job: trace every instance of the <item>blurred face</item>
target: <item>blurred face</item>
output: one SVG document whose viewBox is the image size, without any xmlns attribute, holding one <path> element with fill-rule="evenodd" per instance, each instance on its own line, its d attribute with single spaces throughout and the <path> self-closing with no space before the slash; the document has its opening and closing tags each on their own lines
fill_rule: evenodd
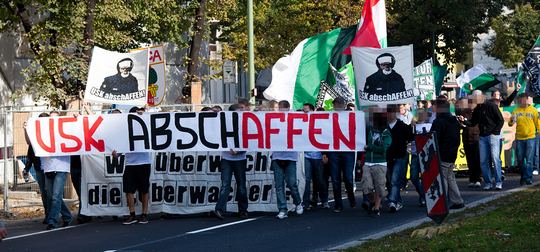
<svg viewBox="0 0 540 252">
<path fill-rule="evenodd" d="M 405 115 L 407 111 L 405 105 L 400 105 L 399 108 L 399 112 L 401 115 Z"/>
<path fill-rule="evenodd" d="M 388 112 L 387 114 L 388 122 L 392 122 L 396 120 L 397 118 L 397 113 L 393 112 Z"/>
<path fill-rule="evenodd" d="M 425 122 L 427 119 L 427 112 L 425 111 L 418 111 L 417 114 L 417 118 L 418 122 Z"/>
<path fill-rule="evenodd" d="M 519 107 L 524 108 L 528 106 L 528 98 L 526 97 L 521 97 L 518 99 L 518 103 Z"/>
<path fill-rule="evenodd" d="M 279 108 L 277 103 L 273 103 L 269 105 L 271 106 L 268 108 L 272 111 L 277 111 Z"/>
<path fill-rule="evenodd" d="M 57 117 L 61 115 L 57 112 L 51 112 L 49 116 L 52 117 Z"/>
<path fill-rule="evenodd" d="M 311 111 L 310 107 L 305 105 L 304 105 L 302 109 L 304 113 L 305 112 L 306 113 Z"/>
<path fill-rule="evenodd" d="M 337 111 L 342 111 L 346 109 L 346 105 L 345 104 L 335 103 L 332 105 L 334 106 L 334 110 Z"/>
<path fill-rule="evenodd" d="M 235 111 L 245 111 L 246 109 L 246 108 L 245 104 L 238 104 L 238 109 Z"/>
<path fill-rule="evenodd" d="M 492 94 L 492 98 L 499 99 L 499 100 L 501 99 L 501 95 L 499 91 L 494 91 Z"/>
<path fill-rule="evenodd" d="M 424 106 L 423 102 L 418 102 L 417 105 L 418 108 L 420 109 L 424 108 Z"/>
</svg>

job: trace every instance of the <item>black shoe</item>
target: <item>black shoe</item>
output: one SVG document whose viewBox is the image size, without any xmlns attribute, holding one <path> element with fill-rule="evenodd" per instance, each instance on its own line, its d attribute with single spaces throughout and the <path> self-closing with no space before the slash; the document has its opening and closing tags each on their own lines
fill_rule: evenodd
<svg viewBox="0 0 540 252">
<path fill-rule="evenodd" d="M 533 181 L 532 183 L 532 180 L 527 180 L 526 183 L 526 185 L 532 185 Z"/>
<path fill-rule="evenodd" d="M 147 215 L 145 214 L 141 214 L 141 216 L 138 221 L 139 224 L 147 224 L 149 222 L 147 218 Z"/>
<path fill-rule="evenodd" d="M 336 208 L 332 211 L 335 213 L 340 213 L 344 210 L 343 209 L 339 207 L 337 208 Z"/>
<path fill-rule="evenodd" d="M 240 212 L 239 215 L 240 218 L 244 219 L 248 219 L 249 217 L 248 212 Z"/>
<path fill-rule="evenodd" d="M 357 207 L 356 206 L 356 201 L 351 201 L 350 203 L 350 207 L 353 208 Z"/>
<path fill-rule="evenodd" d="M 43 219 L 42 224 L 47 224 L 47 219 L 45 219 L 47 218 Z"/>
<path fill-rule="evenodd" d="M 364 200 L 361 204 L 361 206 L 364 210 L 368 211 L 370 210 L 369 203 L 365 201 Z"/>
<path fill-rule="evenodd" d="M 135 218 L 136 217 L 131 215 L 125 219 L 122 224 L 125 225 L 130 225 L 138 222 L 139 221 Z"/>
<path fill-rule="evenodd" d="M 380 213 L 380 209 L 372 209 L 371 212 L 374 216 L 380 216 L 381 212 Z"/>
<path fill-rule="evenodd" d="M 72 220 L 66 221 L 64 219 L 62 226 L 62 227 L 66 227 L 70 225 L 71 221 Z"/>
<path fill-rule="evenodd" d="M 87 223 L 92 221 L 92 217 L 83 215 L 79 215 L 77 218 L 77 222 L 78 224 L 82 224 Z"/>
<path fill-rule="evenodd" d="M 448 208 L 450 209 L 460 209 L 465 207 L 466 206 L 462 203 L 460 204 L 453 204 L 453 205 Z"/>
<path fill-rule="evenodd" d="M 46 230 L 51 230 L 57 228 L 52 224 L 48 224 L 46 228 Z"/>
<path fill-rule="evenodd" d="M 225 218 L 220 210 L 215 210 L 213 213 L 215 217 L 216 217 L 221 220 L 223 220 Z"/>
</svg>

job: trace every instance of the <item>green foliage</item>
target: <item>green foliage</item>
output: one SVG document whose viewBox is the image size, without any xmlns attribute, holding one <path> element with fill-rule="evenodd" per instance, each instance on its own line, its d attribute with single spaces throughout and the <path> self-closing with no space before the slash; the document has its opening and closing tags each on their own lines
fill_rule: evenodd
<svg viewBox="0 0 540 252">
<path fill-rule="evenodd" d="M 0 32 L 21 33 L 31 49 L 33 60 L 31 64 L 25 71 L 27 78 L 27 85 L 14 96 L 29 93 L 34 94 L 34 98 L 48 100 L 52 106 L 58 107 L 63 105 L 68 98 L 79 94 L 84 88 L 88 70 L 88 56 L 84 54 L 93 44 L 110 50 L 125 51 L 137 48 L 144 44 L 156 44 L 164 42 L 173 42 L 182 47 L 187 46 L 186 35 L 192 25 L 192 13 L 197 4 L 187 0 L 98 0 L 94 10 L 87 9 L 87 1 L 49 0 L 28 1 L 24 0 L 4 1 L 0 4 Z M 94 16 L 93 30 L 94 35 L 89 42 L 84 39 L 85 25 L 85 18 L 88 12 L 93 10 Z"/>
<path fill-rule="evenodd" d="M 495 57 L 501 60 L 506 67 L 514 67 L 517 63 L 522 62 L 528 52 L 540 34 L 540 13 L 539 9 L 534 9 L 532 4 L 526 4 L 522 5 L 516 5 L 511 13 L 497 17 L 493 22 L 492 27 L 496 34 L 490 41 L 485 49 L 488 55 Z M 539 7 L 539 1 L 533 1 L 535 6 Z"/>
<path fill-rule="evenodd" d="M 308 1 L 304 0 L 254 0 L 254 27 L 256 68 L 260 69 L 272 66 L 279 58 L 292 51 L 297 44 L 308 37 L 340 27 L 345 27 L 356 23 L 360 17 L 363 1 L 343 0 Z M 212 18 L 219 21 L 219 25 L 223 32 L 219 38 L 220 41 L 225 42 L 223 54 L 224 58 L 243 62 L 247 62 L 247 0 L 215 0 L 210 3 L 209 14 Z"/>
<path fill-rule="evenodd" d="M 435 41 L 435 53 L 443 55 L 448 62 L 462 62 L 470 52 L 474 41 L 478 39 L 477 34 L 487 32 L 492 18 L 496 17 L 501 12 L 504 0 L 473 0 L 469 1 L 455 0 L 387 0 L 388 22 L 388 42 L 390 46 L 413 44 L 415 63 L 419 64 L 424 60 L 433 56 L 433 41 Z"/>
</svg>

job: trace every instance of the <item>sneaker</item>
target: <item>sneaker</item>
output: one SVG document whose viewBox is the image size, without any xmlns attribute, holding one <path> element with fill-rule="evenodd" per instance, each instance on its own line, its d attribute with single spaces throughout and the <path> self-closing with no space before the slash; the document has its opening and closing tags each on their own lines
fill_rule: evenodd
<svg viewBox="0 0 540 252">
<path fill-rule="evenodd" d="M 304 205 L 304 210 L 308 211 L 312 209 L 311 205 L 306 205 L 305 207 Z"/>
<path fill-rule="evenodd" d="M 371 211 L 372 214 L 376 216 L 380 216 L 381 212 L 380 213 L 380 209 L 376 209 L 374 207 Z"/>
<path fill-rule="evenodd" d="M 122 224 L 125 225 L 130 225 L 138 222 L 139 221 L 135 218 L 136 217 L 131 215 L 125 219 Z"/>
<path fill-rule="evenodd" d="M 223 216 L 223 214 L 220 210 L 216 210 L 214 211 L 213 212 L 214 216 L 219 219 L 222 220 L 226 217 Z"/>
<path fill-rule="evenodd" d="M 62 227 L 67 227 L 71 224 L 71 220 L 63 220 Z"/>
<path fill-rule="evenodd" d="M 502 183 L 498 183 L 495 185 L 495 189 L 499 191 L 502 190 Z"/>
<path fill-rule="evenodd" d="M 48 224 L 46 228 L 46 230 L 51 230 L 57 228 L 52 224 Z"/>
<path fill-rule="evenodd" d="M 475 188 L 480 188 L 481 186 L 481 184 L 478 180 L 474 185 Z"/>
<path fill-rule="evenodd" d="M 245 219 L 249 218 L 248 212 L 244 211 L 242 212 L 240 212 L 239 215 L 240 218 Z"/>
<path fill-rule="evenodd" d="M 142 214 L 138 221 L 139 224 L 147 224 L 148 222 L 147 216 L 146 214 Z"/>
<path fill-rule="evenodd" d="M 300 204 L 296 206 L 295 210 L 298 215 L 299 215 L 303 214 L 304 210 L 302 204 Z"/>
<path fill-rule="evenodd" d="M 532 185 L 533 181 L 532 183 L 532 180 L 527 180 L 526 183 L 526 185 Z"/>
<path fill-rule="evenodd" d="M 395 203 L 391 202 L 392 203 L 389 203 L 388 207 L 391 213 L 393 213 L 397 211 L 397 207 Z"/>
<path fill-rule="evenodd" d="M 325 209 L 329 209 L 330 207 L 328 202 L 324 202 L 326 203 L 323 203 L 323 208 Z"/>
<path fill-rule="evenodd" d="M 338 207 L 339 208 L 336 208 L 332 211 L 335 213 L 340 213 L 344 210 L 343 209 Z"/>
<path fill-rule="evenodd" d="M 468 187 L 471 188 L 475 187 L 476 183 L 472 182 L 470 183 L 469 183 Z"/>
<path fill-rule="evenodd" d="M 426 202 L 424 198 L 421 198 L 420 201 L 420 205 L 421 207 L 425 207 L 426 206 Z"/>
<path fill-rule="evenodd" d="M 539 171 L 537 170 L 535 170 L 531 173 L 536 176 L 539 175 Z"/>
<path fill-rule="evenodd" d="M 400 203 L 396 203 L 396 211 L 398 211 L 403 208 L 403 205 Z"/>
<path fill-rule="evenodd" d="M 485 184 L 485 187 L 484 185 L 483 190 L 488 191 L 486 190 L 491 190 L 492 188 L 491 184 Z"/>
<path fill-rule="evenodd" d="M 460 209 L 465 207 L 466 206 L 462 203 L 460 204 L 453 204 L 453 205 L 448 208 L 450 209 Z"/>
<path fill-rule="evenodd" d="M 30 179 L 29 176 L 29 172 L 27 170 L 23 170 L 23 177 L 25 182 L 28 183 Z"/>
<path fill-rule="evenodd" d="M 288 217 L 288 216 L 287 212 L 283 211 L 280 211 L 276 217 L 279 219 L 283 219 Z"/>
</svg>

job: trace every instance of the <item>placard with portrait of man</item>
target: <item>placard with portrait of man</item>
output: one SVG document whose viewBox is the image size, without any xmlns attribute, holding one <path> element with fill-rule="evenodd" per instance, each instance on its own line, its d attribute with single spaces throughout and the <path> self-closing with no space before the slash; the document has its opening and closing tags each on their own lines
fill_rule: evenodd
<svg viewBox="0 0 540 252">
<path fill-rule="evenodd" d="M 380 49 L 374 48 L 352 47 L 352 53 L 353 63 L 358 90 L 358 96 L 360 105 L 384 104 L 400 104 L 413 102 L 415 99 L 415 90 L 413 80 L 413 62 L 412 45 L 408 46 L 394 47 Z"/>
<path fill-rule="evenodd" d="M 147 90 L 148 56 L 147 50 L 140 50 L 129 53 L 121 53 L 109 51 L 96 47 L 93 50 L 92 60 L 90 66 L 85 95 L 85 101 L 114 104 L 133 105 L 140 106 L 146 104 Z"/>
</svg>

